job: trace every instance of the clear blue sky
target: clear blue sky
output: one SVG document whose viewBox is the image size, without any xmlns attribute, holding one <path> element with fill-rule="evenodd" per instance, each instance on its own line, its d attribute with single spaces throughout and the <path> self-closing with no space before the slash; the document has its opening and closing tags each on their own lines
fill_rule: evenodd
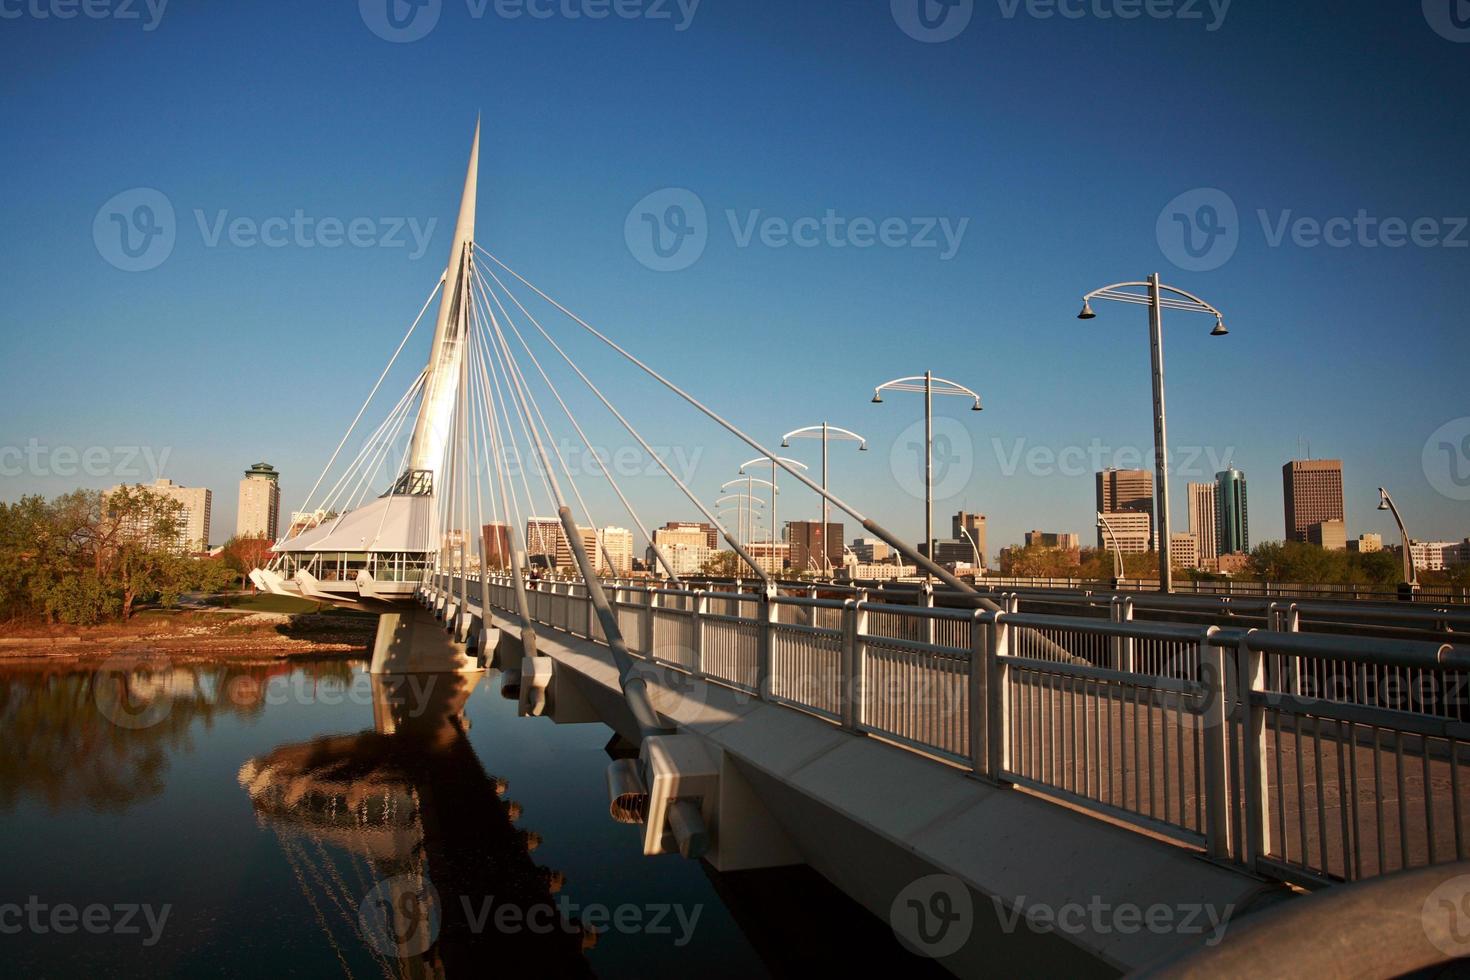
<svg viewBox="0 0 1470 980">
<path fill-rule="evenodd" d="M 825 417 L 869 437 L 872 453 L 834 446 L 833 485 L 908 537 L 921 534 L 921 509 L 894 471 L 892 445 L 921 409 L 914 395 L 869 405 L 874 384 L 929 368 L 981 391 L 987 411 L 939 403 L 969 433 L 971 476 L 936 506 L 942 535 L 958 506 L 989 514 L 991 552 L 1033 527 L 1091 534 L 1093 445 L 1148 459 L 1152 450 L 1144 310 L 1108 303 L 1088 325 L 1074 319 L 1083 291 L 1156 272 L 1224 309 L 1232 334 L 1212 340 L 1206 317 L 1166 315 L 1171 442 L 1206 476 L 1227 457 L 1250 478 L 1253 539 L 1282 536 L 1280 466 L 1310 440 L 1312 455 L 1345 460 L 1349 534 L 1387 530 L 1374 488 L 1389 485 L 1418 538 L 1470 535 L 1470 503 L 1437 489 L 1421 457 L 1435 430 L 1469 414 L 1470 233 L 1452 219 L 1470 214 L 1470 134 L 1460 109 L 1470 76 L 1470 46 L 1436 32 L 1418 3 L 1290 4 L 1235 0 L 1222 22 L 1201 2 L 1202 19 L 1098 17 L 1121 4 L 1103 0 L 1079 18 L 1037 17 L 1007 0 L 976 0 L 969 25 L 950 41 L 926 44 L 905 33 L 888 1 L 703 0 L 690 17 L 670 0 L 667 18 L 568 18 L 597 0 L 561 0 L 552 18 L 497 16 L 496 5 L 443 0 L 436 26 L 417 42 L 389 43 L 368 27 L 383 3 L 171 4 L 138 20 L 53 17 L 51 0 L 0 3 L 0 158 L 5 176 L 0 273 L 0 447 L 104 447 L 111 470 L 93 475 L 1 458 L 0 499 L 113 483 L 126 458 L 112 447 L 148 447 L 175 481 L 214 488 L 216 542 L 232 532 L 239 473 L 261 458 L 281 469 L 287 510 L 300 501 L 444 263 L 475 112 L 484 112 L 479 241 L 765 440 Z M 739 245 L 739 227 L 758 217 L 822 218 L 829 210 L 844 218 L 968 221 L 953 258 L 939 248 Z M 578 340 L 653 442 L 699 454 L 694 483 L 709 500 L 750 454 Z M 292 217 L 438 220 L 427 247 L 317 247 L 208 244 L 217 219 Z M 158 268 L 132 273 L 110 265 L 94 240 L 94 218 L 113 195 L 139 187 L 160 190 L 178 215 L 175 248 Z M 625 221 L 640 198 L 664 188 L 689 188 L 708 210 L 708 247 L 688 269 L 654 272 L 626 244 Z M 1191 272 L 1155 226 L 1172 198 L 1202 187 L 1220 189 L 1238 209 L 1238 248 L 1219 267 Z M 1359 215 L 1425 225 L 1461 247 L 1271 244 L 1278 223 Z M 694 516 L 659 479 L 632 483 L 650 521 Z M 811 495 L 788 494 L 782 516 L 809 516 Z M 588 426 L 606 447 L 628 443 L 600 418 Z M 591 493 L 606 521 L 627 523 L 605 494 Z M 1185 525 L 1184 477 L 1175 482 L 1175 528 Z M 1062 473 L 1045 459 L 1075 446 Z"/>
</svg>

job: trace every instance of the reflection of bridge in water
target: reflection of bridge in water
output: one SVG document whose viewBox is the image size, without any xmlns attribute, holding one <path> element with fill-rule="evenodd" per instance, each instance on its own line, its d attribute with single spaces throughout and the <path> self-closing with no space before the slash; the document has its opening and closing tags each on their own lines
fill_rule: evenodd
<svg viewBox="0 0 1470 980">
<path fill-rule="evenodd" d="M 1202 902 L 1246 916 L 1284 893 L 1466 858 L 1466 669 L 1463 613 L 1414 605 L 1415 622 L 1274 608 L 1249 621 L 1177 607 L 1136 618 L 1128 596 L 1086 597 L 1070 608 L 977 591 L 714 411 L 476 243 L 477 131 L 447 267 L 303 507 L 328 518 L 278 543 L 272 566 L 252 573 L 259 587 L 380 613 L 371 669 L 376 674 L 502 669 L 525 714 L 609 724 L 639 749 L 607 770 L 613 812 L 644 825 L 644 852 L 702 858 L 721 871 L 807 863 L 957 973 L 995 966 L 997 943 L 1015 966 L 1099 973 L 1135 968 L 1199 942 L 1199 936 L 1094 929 L 1018 935 L 1007 917 L 1088 897 L 1112 906 Z M 780 582 L 667 463 L 543 319 L 566 328 L 753 451 L 822 499 L 939 583 L 903 598 L 859 589 L 814 591 Z M 753 582 L 705 586 L 680 575 L 601 456 L 546 363 L 586 386 L 580 403 L 600 405 L 724 539 Z M 614 499 L 648 543 L 660 578 L 637 586 L 606 579 L 613 556 L 547 416 L 563 417 Z M 436 295 L 440 300 L 428 359 L 352 460 L 337 460 Z M 908 888 L 938 873 L 975 907 L 965 940 L 937 954 L 916 924 Z M 559 528 L 568 581 L 534 583 L 522 527 Z M 1417 700 L 1384 697 L 1388 679 L 1429 686 Z"/>
<path fill-rule="evenodd" d="M 531 859 L 538 837 L 514 827 L 518 805 L 502 798 L 506 784 L 485 772 L 466 737 L 464 707 L 479 678 L 459 675 L 425 675 L 421 677 L 377 676 L 373 677 L 374 730 L 283 746 L 242 766 L 239 777 L 263 825 L 272 829 L 321 928 L 341 958 L 346 947 L 368 949 L 391 976 L 457 976 L 508 969 L 523 975 L 590 976 L 582 950 L 592 936 L 575 923 L 555 918 L 555 928 L 498 930 L 485 914 L 485 902 L 555 915 L 560 876 Z"/>
</svg>

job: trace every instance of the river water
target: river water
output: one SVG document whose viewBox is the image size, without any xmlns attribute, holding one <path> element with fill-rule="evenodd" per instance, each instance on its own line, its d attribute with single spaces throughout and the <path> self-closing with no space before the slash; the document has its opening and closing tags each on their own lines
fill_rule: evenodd
<svg viewBox="0 0 1470 980">
<path fill-rule="evenodd" d="M 720 874 L 698 861 L 641 855 L 639 828 L 610 819 L 604 772 L 619 748 L 601 724 L 559 725 L 549 718 L 518 717 L 516 703 L 501 696 L 499 675 L 372 679 L 362 663 L 335 660 L 191 665 L 125 657 L 91 667 L 0 667 L 0 962 L 9 976 L 482 976 L 494 969 L 538 976 L 689 977 L 791 975 L 848 970 L 928 974 L 934 965 L 904 952 L 887 926 L 805 868 Z"/>
</svg>

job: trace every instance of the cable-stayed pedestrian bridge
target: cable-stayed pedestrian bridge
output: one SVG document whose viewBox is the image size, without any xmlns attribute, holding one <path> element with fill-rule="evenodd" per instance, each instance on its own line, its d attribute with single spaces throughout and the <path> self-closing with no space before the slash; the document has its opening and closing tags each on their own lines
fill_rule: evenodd
<svg viewBox="0 0 1470 980">
<path fill-rule="evenodd" d="M 1098 926 L 1017 936 L 1014 918 L 1087 896 L 1114 907 L 1208 902 L 1228 920 L 1297 890 L 1466 860 L 1470 784 L 1466 688 L 1470 657 L 1447 621 L 1418 624 L 1410 635 L 1309 631 L 1273 610 L 1263 628 L 1179 621 L 1137 622 L 1124 601 L 1048 615 L 1020 610 L 1016 596 L 986 596 L 922 554 L 475 242 L 478 129 L 448 264 L 310 493 L 305 511 L 320 516 L 277 543 L 271 564 L 251 575 L 259 586 L 380 614 L 370 670 L 379 674 L 497 669 L 525 715 L 610 725 L 639 749 L 607 770 L 612 815 L 642 827 L 643 851 L 703 857 L 724 870 L 806 862 L 892 924 L 907 943 L 963 973 L 995 965 L 994 942 L 1008 943 L 1020 963 L 1106 974 L 1136 968 L 1196 946 L 1203 937 L 1180 930 L 1124 934 Z M 644 378 L 692 419 L 702 418 L 887 543 L 948 592 L 940 605 L 929 587 L 905 603 L 879 593 L 784 586 L 755 554 L 750 534 L 732 533 L 610 394 L 612 382 L 590 370 L 579 340 Z M 660 546 L 638 504 L 597 452 L 576 405 L 593 404 L 624 431 L 738 557 L 749 581 L 721 586 L 692 580 Z M 660 576 L 638 585 L 607 577 L 617 563 L 559 436 L 571 433 L 587 451 L 603 491 L 647 543 Z M 348 446 L 437 298 L 429 359 L 353 453 Z M 933 927 L 959 899 L 971 910 L 963 942 L 939 948 Z M 531 555 L 565 555 L 573 576 L 543 580 Z M 1429 941 L 1404 955 L 1423 966 L 1436 955 Z"/>
</svg>

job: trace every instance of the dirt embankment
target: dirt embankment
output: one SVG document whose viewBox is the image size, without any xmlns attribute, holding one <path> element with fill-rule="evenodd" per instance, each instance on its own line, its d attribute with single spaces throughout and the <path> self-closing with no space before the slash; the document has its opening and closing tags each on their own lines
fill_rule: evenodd
<svg viewBox="0 0 1470 980">
<path fill-rule="evenodd" d="M 137 614 L 131 621 L 88 628 L 39 624 L 0 624 L 0 661 L 99 657 L 122 651 L 152 650 L 226 657 L 284 657 L 332 654 L 360 656 L 369 648 L 376 628 L 376 617 L 332 610 L 304 613 L 255 612 L 210 608 L 189 611 L 151 610 Z"/>
</svg>

